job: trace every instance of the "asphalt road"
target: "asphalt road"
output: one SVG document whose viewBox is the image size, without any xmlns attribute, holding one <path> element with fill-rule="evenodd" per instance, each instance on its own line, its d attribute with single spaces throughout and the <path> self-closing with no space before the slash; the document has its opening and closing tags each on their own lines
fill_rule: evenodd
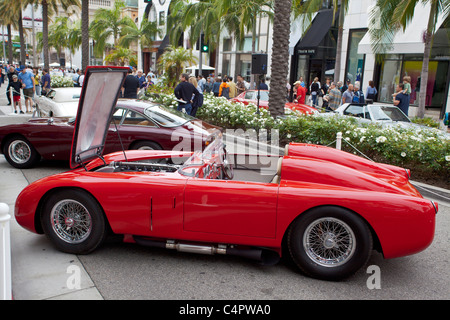
<svg viewBox="0 0 450 320">
<path fill-rule="evenodd" d="M 384 260 L 380 253 L 374 252 L 367 266 L 349 279 L 341 282 L 326 282 L 309 278 L 298 272 L 288 259 L 284 259 L 276 266 L 262 266 L 244 259 L 221 255 L 211 256 L 183 253 L 170 250 L 143 247 L 138 245 L 121 243 L 112 239 L 91 254 L 78 257 L 102 297 L 107 300 L 150 299 L 224 300 L 233 299 L 258 300 L 359 299 L 419 299 L 430 300 L 450 299 L 450 268 L 448 268 L 450 257 L 449 241 L 450 237 L 450 203 L 440 202 L 440 211 L 437 216 L 436 232 L 434 242 L 427 250 L 412 256 L 388 260 Z M 67 170 L 67 164 L 63 162 L 42 162 L 36 169 L 20 170 L 29 183 L 48 175 Z M 373 288 L 373 266 L 379 267 L 379 288 Z M 256 174 L 248 171 L 243 174 Z M 42 241 L 48 241 L 44 236 Z"/>
</svg>

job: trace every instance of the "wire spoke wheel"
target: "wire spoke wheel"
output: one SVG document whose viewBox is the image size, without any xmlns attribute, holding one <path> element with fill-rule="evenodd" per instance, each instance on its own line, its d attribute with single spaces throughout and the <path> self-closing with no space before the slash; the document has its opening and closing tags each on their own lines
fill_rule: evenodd
<svg viewBox="0 0 450 320">
<path fill-rule="evenodd" d="M 55 204 L 50 213 L 51 224 L 54 232 L 60 239 L 68 243 L 73 244 L 81 243 L 90 235 L 92 228 L 92 219 L 90 214 L 86 207 L 79 202 L 71 199 L 65 199 Z"/>
<path fill-rule="evenodd" d="M 10 144 L 8 148 L 8 154 L 11 159 L 18 164 L 23 164 L 29 161 L 31 157 L 31 152 L 32 152 L 29 145 L 25 142 L 21 140 L 16 140 L 11 143 Z"/>
<path fill-rule="evenodd" d="M 308 226 L 304 234 L 303 240 L 303 244 L 305 251 L 309 258 L 321 266 L 330 267 L 335 267 L 345 263 L 351 258 L 355 250 L 355 235 L 349 226 L 342 221 L 334 218 L 324 218 L 315 221 Z"/>
</svg>

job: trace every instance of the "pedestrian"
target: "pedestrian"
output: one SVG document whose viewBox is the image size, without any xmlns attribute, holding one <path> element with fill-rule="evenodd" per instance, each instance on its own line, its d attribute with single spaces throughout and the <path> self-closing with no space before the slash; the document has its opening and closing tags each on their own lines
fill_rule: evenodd
<svg viewBox="0 0 450 320">
<path fill-rule="evenodd" d="M 20 73 L 19 72 L 18 78 L 22 84 L 23 93 L 25 101 L 25 108 L 27 113 L 31 113 L 32 111 L 34 94 L 35 92 L 35 81 L 34 76 L 32 72 L 28 71 L 28 69 L 24 67 Z"/>
<path fill-rule="evenodd" d="M 200 94 L 197 89 L 193 84 L 189 82 L 189 75 L 185 73 L 182 73 L 179 78 L 180 82 L 174 90 L 174 93 L 179 102 L 178 111 L 182 111 L 183 108 L 187 114 L 190 115 L 192 111 L 192 97 Z"/>
<path fill-rule="evenodd" d="M 362 90 L 360 90 L 360 85 L 358 81 L 353 87 L 354 88 L 354 92 L 352 100 L 353 103 L 357 103 L 361 104 L 365 103 L 365 99 Z"/>
<path fill-rule="evenodd" d="M 222 82 L 219 89 L 219 97 L 224 97 L 228 99 L 230 98 L 230 87 L 227 82 L 227 77 L 224 77 L 222 80 Z"/>
<path fill-rule="evenodd" d="M 11 98 L 10 91 L 11 85 L 13 82 L 13 78 L 12 80 L 13 75 L 18 75 L 18 74 L 15 68 L 11 65 L 7 74 L 8 80 L 8 86 L 6 90 L 6 93 L 8 101 L 8 105 L 11 105 Z"/>
<path fill-rule="evenodd" d="M 39 69 L 35 67 L 34 69 L 33 67 L 34 80 L 35 88 L 35 92 L 36 96 L 40 96 L 41 94 L 40 77 L 39 73 Z"/>
<path fill-rule="evenodd" d="M 197 95 L 194 94 L 192 98 L 192 109 L 190 115 L 194 117 L 196 117 L 197 110 L 203 105 L 203 93 L 202 89 L 200 85 L 197 81 L 195 77 L 190 77 L 189 80 L 190 83 L 194 85 L 194 87 L 196 87 L 199 94 Z"/>
<path fill-rule="evenodd" d="M 240 75 L 237 76 L 236 90 L 236 94 L 239 95 L 247 90 L 246 89 L 246 88 L 244 80 L 242 76 Z"/>
<path fill-rule="evenodd" d="M 312 104 L 313 106 L 317 106 L 318 104 L 318 96 L 321 89 L 321 88 L 318 76 L 317 78 L 316 76 L 311 84 L 310 88 Z"/>
<path fill-rule="evenodd" d="M 237 91 L 236 84 L 233 80 L 233 77 L 229 76 L 228 77 L 228 84 L 230 88 L 230 93 L 229 95 L 230 99 L 231 99 L 237 96 Z"/>
<path fill-rule="evenodd" d="M 137 77 L 133 75 L 132 74 L 132 69 L 129 69 L 122 88 L 122 96 L 123 98 L 132 99 L 136 99 L 138 98 L 137 94 L 140 89 L 140 83 Z"/>
<path fill-rule="evenodd" d="M 339 88 L 342 84 L 342 82 L 338 82 L 337 86 L 333 81 L 330 85 L 330 89 L 327 97 L 328 101 L 328 107 L 327 111 L 333 111 L 337 109 L 340 106 L 342 98 L 342 94 Z"/>
<path fill-rule="evenodd" d="M 396 106 L 407 116 L 408 116 L 409 106 L 409 96 L 403 93 L 404 89 L 405 90 L 404 83 L 399 83 L 396 88 L 397 92 L 393 98 L 393 102 L 394 106 Z"/>
<path fill-rule="evenodd" d="M 347 79 L 346 81 L 340 89 L 341 91 L 341 93 L 343 93 L 348 90 L 348 88 L 351 83 L 350 79 Z"/>
<path fill-rule="evenodd" d="M 79 82 L 81 74 L 81 70 L 79 69 L 77 69 L 77 71 L 72 77 L 72 82 L 73 80 L 74 87 L 80 87 L 80 82 Z"/>
<path fill-rule="evenodd" d="M 203 93 L 204 90 L 205 91 L 206 80 L 202 75 L 198 75 L 198 84 L 200 87 Z"/>
<path fill-rule="evenodd" d="M 213 84 L 212 91 L 214 95 L 214 96 L 218 97 L 219 95 L 221 83 L 220 78 L 216 77 L 218 78 L 215 78 L 215 82 Z"/>
<path fill-rule="evenodd" d="M 348 84 L 348 89 L 345 91 L 344 92 L 342 96 L 342 104 L 349 103 L 351 103 L 352 102 L 354 93 L 353 92 L 353 86 L 350 82 L 350 84 Z"/>
<path fill-rule="evenodd" d="M 306 102 L 307 89 L 306 88 L 304 83 L 297 81 L 294 85 L 296 84 L 297 86 L 296 97 L 299 104 L 305 104 Z"/>
<path fill-rule="evenodd" d="M 366 98 L 371 100 L 374 101 L 376 100 L 377 94 L 378 93 L 376 88 L 375 87 L 374 82 L 375 81 L 371 80 L 369 81 L 369 85 L 366 90 Z"/>
<path fill-rule="evenodd" d="M 261 79 L 259 85 L 259 90 L 269 90 L 268 86 L 265 82 L 265 79 Z"/>
<path fill-rule="evenodd" d="M 136 78 L 138 79 L 139 83 L 139 88 L 141 89 L 145 87 L 146 85 L 146 79 L 144 75 L 143 76 L 143 72 L 142 70 L 138 70 L 137 73 Z"/>
<path fill-rule="evenodd" d="M 205 83 L 204 87 L 204 91 L 208 93 L 211 93 L 213 85 L 213 79 L 212 77 L 208 77 L 206 82 Z"/>
<path fill-rule="evenodd" d="M 79 86 L 82 87 L 84 82 L 85 74 L 84 70 L 80 70 L 80 76 L 78 82 L 79 82 Z"/>
<path fill-rule="evenodd" d="M 24 114 L 21 103 L 21 94 L 20 90 L 22 87 L 22 85 L 18 78 L 18 75 L 14 74 L 13 76 L 12 74 L 12 81 L 9 86 L 13 89 L 13 95 L 14 109 L 15 109 L 14 113 L 18 113 L 19 110 L 20 114 Z"/>
<path fill-rule="evenodd" d="M 154 82 L 152 80 L 152 75 L 149 73 L 147 76 L 147 80 L 145 86 L 146 89 L 153 86 L 154 84 Z"/>
<path fill-rule="evenodd" d="M 46 96 L 49 92 L 51 88 L 51 78 L 49 72 L 47 68 L 44 68 L 42 72 L 43 76 L 41 78 L 41 88 L 42 86 L 41 93 L 42 95 Z"/>
</svg>

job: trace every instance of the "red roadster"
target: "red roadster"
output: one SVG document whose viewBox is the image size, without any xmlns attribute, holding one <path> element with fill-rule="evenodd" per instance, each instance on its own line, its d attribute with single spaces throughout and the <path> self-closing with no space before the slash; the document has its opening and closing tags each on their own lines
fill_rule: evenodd
<svg viewBox="0 0 450 320">
<path fill-rule="evenodd" d="M 350 276 L 367 262 L 373 249 L 381 251 L 386 259 L 413 254 L 425 249 L 433 242 L 437 204 L 423 198 L 409 182 L 409 171 L 396 167 L 372 162 L 345 152 L 326 147 L 306 144 L 289 144 L 284 156 L 279 158 L 277 175 L 266 182 L 240 181 L 233 179 L 234 172 L 220 135 L 201 152 L 146 150 L 123 151 L 102 156 L 103 145 L 113 113 L 117 93 L 126 74 L 124 68 L 102 69 L 86 69 L 86 77 L 76 121 L 71 158 L 72 171 L 47 177 L 32 183 L 21 192 L 15 204 L 15 216 L 18 223 L 32 232 L 45 233 L 59 250 L 75 254 L 86 254 L 96 249 L 110 233 L 124 235 L 125 241 L 183 251 L 210 254 L 230 254 L 258 259 L 264 263 L 276 263 L 283 252 L 288 252 L 300 269 L 309 276 L 330 280 L 337 280 Z M 96 122 L 91 116 L 96 113 Z"/>
</svg>

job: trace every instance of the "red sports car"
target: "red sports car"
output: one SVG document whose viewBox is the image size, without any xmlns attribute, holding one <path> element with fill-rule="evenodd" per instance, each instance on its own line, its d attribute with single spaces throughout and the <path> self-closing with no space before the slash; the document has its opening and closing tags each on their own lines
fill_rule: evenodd
<svg viewBox="0 0 450 320">
<path fill-rule="evenodd" d="M 121 150 L 122 146 L 126 149 L 159 149 L 170 150 L 179 144 L 181 139 L 190 143 L 191 150 L 202 149 L 213 136 L 213 132 L 220 129 L 175 110 L 164 107 L 148 101 L 120 99 L 115 107 L 113 117 L 108 129 L 104 152 L 108 153 Z M 4 154 L 7 161 L 16 168 L 30 168 L 37 164 L 41 158 L 56 160 L 69 160 L 74 130 L 75 118 L 57 117 L 53 118 L 34 118 L 23 124 L 14 124 L 0 127 L 0 152 Z M 184 147 L 189 150 L 189 145 Z M 95 115 L 91 121 L 95 121 Z"/>
<path fill-rule="evenodd" d="M 231 100 L 231 101 L 244 103 L 246 105 L 251 104 L 257 105 L 257 98 L 258 90 L 247 90 Z M 308 105 L 304 104 L 294 103 L 289 103 L 289 102 L 285 104 L 285 109 L 298 111 L 303 114 L 308 114 L 310 115 L 318 113 L 317 109 Z M 260 108 L 268 109 L 269 91 L 265 90 L 260 90 L 260 99 L 259 104 Z"/>
<path fill-rule="evenodd" d="M 77 116 L 71 155 L 72 171 L 46 177 L 27 186 L 18 197 L 15 206 L 15 216 L 18 223 L 32 232 L 45 233 L 59 250 L 75 254 L 86 254 L 96 249 L 110 233 L 124 235 L 124 241 L 188 252 L 208 254 L 229 254 L 258 259 L 264 263 L 272 264 L 277 262 L 282 253 L 288 252 L 300 269 L 309 276 L 330 280 L 337 280 L 350 276 L 367 262 L 373 249 L 380 250 L 387 259 L 413 254 L 425 249 L 433 242 L 437 204 L 422 197 L 409 182 L 409 171 L 397 167 L 371 162 L 351 154 L 327 147 L 305 144 L 289 144 L 284 156 L 279 158 L 277 175 L 265 182 L 240 181 L 233 179 L 234 172 L 220 135 L 202 151 L 188 152 L 184 151 L 140 150 L 125 151 L 102 155 L 103 146 L 113 114 L 118 91 L 126 74 L 124 68 L 88 69 Z"/>
</svg>

